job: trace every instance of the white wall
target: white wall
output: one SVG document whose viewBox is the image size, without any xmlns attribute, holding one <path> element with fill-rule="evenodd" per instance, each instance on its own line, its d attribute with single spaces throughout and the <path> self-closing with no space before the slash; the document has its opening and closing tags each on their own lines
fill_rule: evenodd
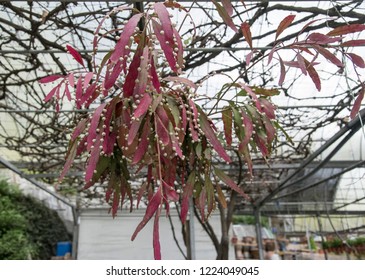
<svg viewBox="0 0 365 280">
<path fill-rule="evenodd" d="M 124 259 L 129 260 L 144 260 L 153 259 L 152 235 L 153 219 L 142 230 L 133 242 L 130 239 L 137 225 L 142 219 L 144 212 L 143 210 L 130 213 L 123 209 L 114 220 L 106 209 L 94 210 L 86 210 L 81 211 L 80 218 L 78 249 L 77 259 L 84 260 L 92 260 L 113 259 L 120 260 Z M 173 239 L 171 228 L 168 218 L 162 213 L 160 220 L 160 241 L 161 245 L 162 259 L 169 260 L 179 260 L 184 259 Z M 215 259 L 216 255 L 215 250 L 209 238 L 198 222 L 199 221 L 195 221 L 196 259 Z M 181 247 L 186 251 L 182 238 L 181 229 L 177 216 L 173 214 L 173 219 L 176 236 Z M 219 216 L 214 215 L 209 219 L 212 226 L 220 232 Z M 232 245 L 230 248 L 230 259 L 234 259 L 234 253 Z"/>
</svg>

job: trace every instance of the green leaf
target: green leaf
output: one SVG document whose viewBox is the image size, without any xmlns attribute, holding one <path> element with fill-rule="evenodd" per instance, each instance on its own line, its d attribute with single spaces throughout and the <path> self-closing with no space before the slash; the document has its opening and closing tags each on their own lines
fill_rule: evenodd
<svg viewBox="0 0 365 280">
<path fill-rule="evenodd" d="M 266 96 L 275 96 L 280 94 L 280 90 L 278 89 L 273 88 L 269 89 L 260 87 L 252 86 L 251 88 L 253 89 L 256 94 Z"/>
<path fill-rule="evenodd" d="M 231 105 L 231 109 L 233 113 L 233 119 L 235 130 L 236 135 L 241 142 L 244 137 L 244 132 L 242 128 L 242 122 L 241 115 L 237 109 L 236 109 L 234 105 L 230 104 Z"/>
<path fill-rule="evenodd" d="M 188 212 L 189 206 L 189 201 L 193 194 L 193 190 L 194 188 L 196 175 L 195 171 L 192 171 L 189 175 L 187 182 L 183 189 L 183 195 L 181 206 L 181 215 L 180 213 L 181 218 L 181 222 L 184 224 L 186 220 Z"/>
<path fill-rule="evenodd" d="M 200 118 L 200 122 L 201 128 L 207 138 L 212 145 L 214 149 L 222 159 L 223 159 L 228 163 L 232 162 L 231 161 L 230 157 L 228 155 L 220 142 L 217 137 L 215 133 L 211 127 L 208 119 L 204 112 L 199 108 Z"/>
<path fill-rule="evenodd" d="M 209 175 L 205 177 L 205 185 L 207 204 L 208 216 L 210 216 L 210 215 L 215 208 L 216 207 L 215 202 L 214 192 L 214 188 L 210 178 Z"/>
<path fill-rule="evenodd" d="M 223 208 L 227 208 L 227 202 L 224 194 L 220 186 L 218 185 L 216 185 L 216 188 L 218 196 L 218 200 L 222 206 Z"/>
<path fill-rule="evenodd" d="M 294 143 L 291 138 L 287 133 L 280 125 L 278 122 L 273 122 L 274 126 L 279 130 L 282 131 L 285 136 L 287 141 L 292 145 L 294 145 Z"/>
<path fill-rule="evenodd" d="M 217 168 L 213 168 L 215 173 L 219 178 L 222 181 L 230 188 L 238 193 L 243 197 L 248 200 L 250 200 L 249 196 L 245 193 L 243 191 L 234 181 L 221 170 Z"/>
<path fill-rule="evenodd" d="M 236 26 L 235 26 L 231 17 L 228 13 L 224 8 L 224 7 L 217 2 L 218 1 L 212 0 L 213 3 L 216 7 L 219 14 L 223 20 L 234 32 L 238 32 L 238 30 Z"/>
<path fill-rule="evenodd" d="M 228 146 L 231 146 L 232 142 L 232 111 L 229 106 L 224 107 L 222 113 L 222 118 L 224 126 L 224 132 L 226 141 Z"/>
</svg>

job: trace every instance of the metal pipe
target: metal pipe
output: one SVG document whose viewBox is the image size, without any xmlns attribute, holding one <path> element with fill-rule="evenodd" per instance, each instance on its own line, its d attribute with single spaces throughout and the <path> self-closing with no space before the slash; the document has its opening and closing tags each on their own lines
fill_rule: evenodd
<svg viewBox="0 0 365 280">
<path fill-rule="evenodd" d="M 33 179 L 29 178 L 21 171 L 15 166 L 1 157 L 0 158 L 0 164 L 5 166 L 7 168 L 14 172 L 34 185 L 62 202 L 66 205 L 72 208 L 73 212 L 75 210 L 75 206 L 68 201 L 67 200 L 56 193 L 53 192 L 49 190 L 45 187 L 43 186 L 37 181 Z"/>
<path fill-rule="evenodd" d="M 274 200 L 276 200 L 289 196 L 297 194 L 297 193 L 305 191 L 309 189 L 317 186 L 328 181 L 329 180 L 334 179 L 352 170 L 365 164 L 365 161 L 361 161 L 347 168 L 342 171 L 314 183 L 301 188 L 296 190 L 289 193 L 284 194 L 280 196 L 274 198 Z"/>
<path fill-rule="evenodd" d="M 332 137 L 323 145 L 306 159 L 297 170 L 294 171 L 291 175 L 287 176 L 277 188 L 270 194 L 258 202 L 258 205 L 261 206 L 269 200 L 271 199 L 283 189 L 285 188 L 290 179 L 294 178 L 299 172 L 310 164 L 317 157 L 334 143 L 341 137 L 349 131 L 352 130 L 352 134 L 357 131 L 361 128 L 361 120 L 365 120 L 365 109 L 362 109 L 357 117 L 351 121 L 342 128 Z"/>
<path fill-rule="evenodd" d="M 117 1 L 113 1 L 85 0 L 78 1 L 70 0 L 50 0 L 48 1 L 26 1 L 29 2 L 59 2 L 64 3 L 85 2 L 95 2 L 99 3 L 106 2 L 119 2 Z M 299 0 L 295 1 L 291 0 L 270 0 L 270 2 L 333 2 L 330 0 Z M 179 0 L 179 2 L 185 2 L 189 3 L 196 2 L 211 2 L 208 0 L 194 0 L 196 1 L 188 0 Z M 127 3 L 146 2 L 146 0 L 126 0 L 122 1 L 118 1 L 120 2 Z M 245 2 L 257 2 L 259 3 L 263 1 L 261 0 L 245 0 Z M 13 0 L 11 1 L 0 1 L 3 2 L 26 2 L 23 0 Z M 348 0 L 347 0 L 338 0 L 335 2 L 352 2 Z M 231 0 L 231 2 L 241 2 L 241 0 Z M 165 0 L 158 0 L 155 2 L 162 2 Z M 357 0 L 359 1 L 352 1 L 354 2 L 362 2 L 362 0 Z"/>
<path fill-rule="evenodd" d="M 235 47 L 237 48 L 229 47 L 215 47 L 213 48 L 184 48 L 185 53 L 186 52 L 203 52 L 210 53 L 228 51 L 236 52 L 237 51 L 251 51 L 251 48 L 247 47 Z M 4 55 L 5 54 L 56 54 L 65 53 L 66 55 L 66 51 L 56 49 L 38 50 L 30 49 L 28 50 L 0 50 L 0 54 Z M 80 49 L 79 52 L 88 54 L 89 53 L 93 53 L 93 49 Z M 97 53 L 107 53 L 113 50 L 114 49 L 98 49 Z M 255 47 L 255 50 L 270 50 L 273 48 L 271 47 Z M 354 46 L 351 48 L 361 48 L 365 47 L 365 46 Z M 283 47 L 280 49 L 292 49 L 289 47 Z"/>
<path fill-rule="evenodd" d="M 92 112 L 95 110 L 93 109 L 69 109 L 59 110 L 59 111 L 46 109 L 47 110 L 35 109 L 0 109 L 0 113 L 75 113 L 73 112 L 79 113 Z M 309 105 L 287 106 L 278 106 L 276 107 L 280 110 L 297 109 L 315 109 L 330 108 L 334 108 L 339 106 L 337 105 L 325 104 L 323 105 Z M 208 111 L 212 108 L 206 107 L 205 107 Z M 365 104 L 362 104 L 361 107 L 365 107 Z"/>
</svg>

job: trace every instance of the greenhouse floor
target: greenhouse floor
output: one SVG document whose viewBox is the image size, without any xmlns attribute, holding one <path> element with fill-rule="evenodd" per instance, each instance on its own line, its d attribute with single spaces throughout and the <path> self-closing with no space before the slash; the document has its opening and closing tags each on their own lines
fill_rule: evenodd
<svg viewBox="0 0 365 280">
<path fill-rule="evenodd" d="M 298 253 L 295 257 L 295 259 L 300 260 L 325 260 L 325 255 L 322 253 L 312 253 L 300 252 L 302 253 Z M 334 254 L 330 253 L 326 256 L 328 256 L 328 260 L 357 260 L 360 258 L 358 258 L 353 254 L 345 255 L 347 254 Z"/>
</svg>

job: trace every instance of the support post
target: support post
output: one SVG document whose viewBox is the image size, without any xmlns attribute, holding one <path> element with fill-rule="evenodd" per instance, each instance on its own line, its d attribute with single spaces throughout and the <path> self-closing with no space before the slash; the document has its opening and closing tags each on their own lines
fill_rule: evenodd
<svg viewBox="0 0 365 280">
<path fill-rule="evenodd" d="M 254 211 L 255 216 L 255 220 L 256 224 L 255 223 L 256 231 L 257 243 L 259 255 L 259 259 L 262 260 L 264 259 L 263 251 L 262 236 L 261 225 L 260 208 L 258 207 L 256 207 Z"/>
<path fill-rule="evenodd" d="M 187 219 L 186 224 L 186 232 L 185 230 L 186 236 L 187 258 L 189 260 L 195 260 L 196 258 L 195 245 L 195 236 L 194 217 L 194 208 L 193 201 L 192 197 L 189 201 L 189 219 Z"/>
<path fill-rule="evenodd" d="M 323 246 L 324 240 L 325 242 L 323 235 L 322 223 L 321 222 L 320 217 L 321 216 L 317 215 L 317 220 L 319 228 L 319 232 L 321 237 L 322 244 Z M 325 260 L 328 260 L 328 257 L 327 250 L 323 248 L 324 256 L 325 256 Z"/>
</svg>

